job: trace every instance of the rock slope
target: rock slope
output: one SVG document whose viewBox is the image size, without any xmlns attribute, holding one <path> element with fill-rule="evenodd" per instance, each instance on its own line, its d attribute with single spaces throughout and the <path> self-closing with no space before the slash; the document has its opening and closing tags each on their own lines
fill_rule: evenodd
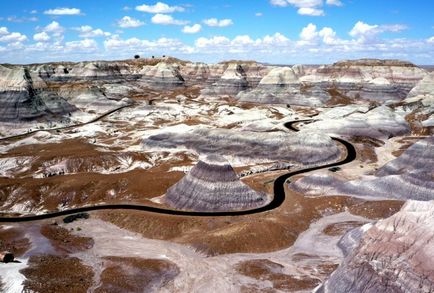
<svg viewBox="0 0 434 293">
<path fill-rule="evenodd" d="M 380 198 L 426 200 L 434 200 L 434 174 L 433 170 L 434 162 L 434 137 L 429 137 L 415 143 L 404 152 L 401 156 L 385 165 L 376 172 L 375 176 L 368 176 L 364 179 L 345 182 L 328 175 L 313 175 L 305 177 L 291 184 L 291 188 L 307 195 L 315 195 L 319 194 L 326 195 L 351 195 L 363 197 Z"/>
<path fill-rule="evenodd" d="M 206 211 L 226 211 L 247 209 L 262 206 L 267 202 L 267 195 L 255 191 L 240 181 L 237 175 L 231 166 L 225 159 L 220 156 L 208 156 L 197 163 L 186 176 L 177 183 L 168 189 L 164 198 L 164 202 L 176 208 L 185 210 Z"/>
<path fill-rule="evenodd" d="M 249 91 L 245 91 L 241 92 L 237 95 L 237 99 L 242 102 L 250 102 L 270 104 L 290 104 L 310 106 L 318 106 L 323 105 L 326 101 L 330 99 L 330 95 L 323 89 L 316 85 L 307 85 L 300 82 L 299 78 L 304 74 L 304 70 L 303 66 L 297 65 L 291 68 L 289 67 L 280 67 L 274 68 L 265 76 L 262 79 L 257 87 Z"/>
<path fill-rule="evenodd" d="M 284 160 L 302 164 L 320 164 L 324 162 L 334 161 L 339 158 L 340 152 L 338 147 L 329 136 L 314 132 L 308 132 L 304 131 L 296 133 L 282 132 L 265 132 L 243 131 L 232 129 L 215 129 L 202 126 L 196 126 L 183 129 L 160 131 L 156 135 L 151 135 L 143 140 L 143 145 L 146 150 L 188 150 L 193 151 L 199 154 L 217 154 L 227 156 L 231 156 L 233 161 L 246 163 L 253 162 L 266 162 Z"/>
<path fill-rule="evenodd" d="M 426 202 L 408 201 L 398 213 L 386 219 L 379 221 L 373 225 L 369 224 L 350 232 L 340 244 L 345 254 L 345 259 L 335 272 L 329 278 L 316 292 L 362 292 L 366 293 L 375 292 L 434 292 L 434 272 L 432 268 L 432 261 L 434 257 L 434 201 Z M 347 241 L 350 237 L 354 241 Z"/>
<path fill-rule="evenodd" d="M 59 96 L 54 92 L 48 89 L 44 81 L 37 75 L 29 71 L 28 69 L 21 66 L 11 66 L 9 67 L 0 65 L 0 121 L 9 122 L 27 121 L 47 116 L 61 116 L 72 112 L 76 110 L 75 106 L 70 105 L 66 100 Z"/>
</svg>

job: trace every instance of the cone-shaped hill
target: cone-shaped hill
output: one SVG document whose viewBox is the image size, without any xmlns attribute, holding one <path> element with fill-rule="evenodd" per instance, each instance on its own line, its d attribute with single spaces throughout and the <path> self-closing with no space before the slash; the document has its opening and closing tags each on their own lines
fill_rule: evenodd
<svg viewBox="0 0 434 293">
<path fill-rule="evenodd" d="M 266 194 L 257 192 L 252 189 L 240 181 L 237 175 L 229 163 L 223 157 L 213 155 L 199 161 L 184 178 L 168 189 L 164 199 L 167 204 L 176 208 L 185 210 L 206 211 L 226 211 L 248 209 L 262 206 L 267 202 L 267 198 Z"/>
</svg>

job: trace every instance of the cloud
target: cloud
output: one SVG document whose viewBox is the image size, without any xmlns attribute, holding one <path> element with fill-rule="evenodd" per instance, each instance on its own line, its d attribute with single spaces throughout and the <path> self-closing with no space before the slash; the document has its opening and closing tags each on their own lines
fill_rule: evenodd
<svg viewBox="0 0 434 293">
<path fill-rule="evenodd" d="M 298 14 L 302 15 L 317 16 L 324 16 L 325 14 L 323 10 L 309 7 L 303 7 L 298 9 Z"/>
<path fill-rule="evenodd" d="M 123 39 L 118 35 L 112 35 L 99 42 L 91 38 L 66 42 L 61 38 L 54 38 L 52 34 L 47 32 L 50 40 L 44 42 L 42 37 L 32 43 L 24 45 L 19 42 L 10 42 L 0 47 L 0 60 L 4 62 L 32 62 L 62 60 L 107 59 L 129 58 L 135 54 L 145 55 L 172 55 L 184 59 L 199 61 L 215 62 L 226 59 L 254 59 L 260 61 L 278 64 L 283 63 L 327 63 L 342 59 L 369 58 L 393 58 L 408 59 L 418 63 L 429 63 L 434 57 L 433 45 L 434 37 L 427 39 L 388 38 L 382 39 L 380 34 L 370 42 L 359 42 L 359 34 L 374 30 L 393 32 L 403 30 L 402 26 L 396 25 L 370 24 L 366 27 L 353 25 L 360 30 L 358 35 L 353 37 L 348 35 L 346 39 L 340 39 L 332 27 L 320 27 L 310 22 L 300 33 L 300 37 L 291 41 L 287 36 L 277 33 L 256 38 L 249 35 L 239 35 L 232 38 L 225 36 L 198 37 L 191 45 L 175 38 L 162 38 L 151 40 L 136 38 Z M 0 38 L 11 34 L 6 27 L 0 27 Z M 95 31 L 96 29 L 85 26 L 83 31 Z M 7 41 L 13 41 L 13 35 Z M 41 27 L 39 33 L 46 29 Z"/>
<path fill-rule="evenodd" d="M 23 42 L 27 40 L 27 37 L 24 35 L 18 32 L 14 32 L 10 33 L 7 28 L 8 27 L 0 27 L 0 42 L 9 43 L 19 43 Z"/>
<path fill-rule="evenodd" d="M 302 30 L 300 34 L 300 39 L 303 41 L 308 41 L 308 42 L 313 40 L 318 36 L 317 29 L 316 25 L 315 25 L 311 23 L 302 29 Z"/>
<path fill-rule="evenodd" d="M 230 40 L 226 37 L 222 36 L 215 36 L 211 38 L 200 37 L 195 41 L 195 45 L 200 48 L 202 48 L 212 46 L 219 46 L 223 45 L 230 44 Z"/>
<path fill-rule="evenodd" d="M 358 41 L 363 43 L 366 42 L 372 42 L 380 34 L 386 32 L 393 32 L 395 33 L 407 29 L 407 26 L 401 24 L 383 25 L 372 25 L 365 23 L 359 20 L 348 34 L 353 37 L 358 38 Z"/>
<path fill-rule="evenodd" d="M 104 41 L 104 46 L 108 52 L 112 52 L 135 53 L 140 52 L 138 53 L 149 52 L 153 53 L 172 52 L 187 52 L 191 49 L 189 47 L 178 40 L 169 38 L 160 38 L 156 40 L 150 40 L 135 38 L 130 38 L 125 40 L 121 39 L 118 35 L 113 35 L 112 37 Z"/>
<path fill-rule="evenodd" d="M 45 32 L 40 32 L 42 33 L 38 33 L 34 34 L 33 39 L 36 41 L 40 42 L 44 42 L 50 40 L 50 36 Z"/>
<path fill-rule="evenodd" d="M 84 38 L 90 38 L 97 37 L 106 36 L 106 37 L 111 35 L 111 33 L 107 32 L 102 31 L 104 30 L 98 29 L 94 29 L 90 26 L 89 25 L 85 25 L 74 29 L 77 30 L 79 33 L 79 37 Z"/>
<path fill-rule="evenodd" d="M 202 22 L 205 24 L 211 27 L 226 27 L 232 25 L 233 25 L 233 21 L 230 19 L 223 19 L 219 20 L 216 18 L 209 18 L 211 19 L 206 19 Z"/>
<path fill-rule="evenodd" d="M 24 35 L 18 32 L 13 32 L 8 34 L 0 36 L 0 42 L 11 43 L 19 43 L 23 42 L 27 40 L 27 37 Z"/>
<path fill-rule="evenodd" d="M 68 51 L 72 51 L 77 52 L 75 51 L 85 52 L 87 53 L 92 52 L 98 50 L 98 45 L 96 41 L 92 39 L 83 39 L 85 40 L 65 42 L 65 50 Z"/>
<path fill-rule="evenodd" d="M 316 25 L 311 23 L 303 28 L 300 34 L 300 39 L 297 43 L 297 45 L 302 46 L 310 46 L 317 45 L 321 42 L 327 45 L 333 45 L 342 44 L 346 42 L 336 37 L 336 33 L 333 29 L 329 27 L 325 27 L 318 31 Z"/>
<path fill-rule="evenodd" d="M 31 22 L 35 22 L 39 20 L 38 18 L 34 16 L 32 17 L 22 17 L 10 16 L 6 18 L 6 21 L 11 22 L 18 23 Z"/>
<path fill-rule="evenodd" d="M 145 23 L 137 19 L 133 18 L 129 16 L 125 16 L 117 22 L 119 27 L 124 28 L 134 28 L 139 27 L 144 25 Z"/>
<path fill-rule="evenodd" d="M 7 28 L 8 27 L 0 27 L 0 35 L 10 34 L 9 33 L 9 32 Z"/>
<path fill-rule="evenodd" d="M 64 28 L 57 22 L 56 21 L 52 21 L 52 22 L 43 28 L 43 31 L 55 34 L 62 34 L 64 32 Z"/>
<path fill-rule="evenodd" d="M 323 0 L 270 0 L 271 5 L 281 7 L 293 6 L 297 9 L 297 13 L 301 15 L 316 16 L 323 16 L 326 14 L 322 8 L 324 4 L 332 6 L 343 6 L 342 2 L 339 0 L 325 0 L 325 4 Z"/>
<path fill-rule="evenodd" d="M 200 24 L 195 24 L 191 26 L 184 26 L 184 28 L 182 30 L 183 33 L 192 34 L 193 34 L 197 33 L 201 31 L 202 27 Z"/>
<path fill-rule="evenodd" d="M 44 14 L 49 15 L 79 15 L 81 14 L 81 10 L 77 8 L 57 8 L 55 9 L 51 9 L 44 11 Z"/>
<path fill-rule="evenodd" d="M 255 12 L 255 16 L 259 17 L 263 16 L 263 13 L 261 12 L 257 12 L 256 14 Z"/>
<path fill-rule="evenodd" d="M 183 7 L 177 6 L 170 6 L 167 4 L 160 2 L 158 2 L 154 5 L 148 5 L 144 4 L 142 5 L 136 6 L 136 10 L 139 11 L 148 13 L 157 14 L 161 13 L 164 14 L 164 13 L 183 12 L 185 9 Z"/>
<path fill-rule="evenodd" d="M 189 22 L 187 21 L 180 20 L 174 19 L 171 15 L 163 14 L 155 14 L 151 19 L 152 23 L 156 24 L 165 25 L 185 25 Z"/>
<path fill-rule="evenodd" d="M 341 6 L 343 5 L 341 1 L 339 0 L 326 0 L 326 4 L 331 5 L 337 6 Z"/>
<path fill-rule="evenodd" d="M 205 51 L 209 53 L 224 52 L 238 53 L 245 52 L 266 52 L 271 53 L 277 48 L 281 49 L 286 47 L 289 48 L 291 43 L 289 39 L 280 33 L 276 33 L 273 35 L 267 35 L 262 38 L 259 38 L 255 40 L 248 35 L 238 35 L 231 40 L 224 36 L 216 36 L 209 38 L 201 37 L 196 40 L 195 44 L 198 53 Z"/>
</svg>

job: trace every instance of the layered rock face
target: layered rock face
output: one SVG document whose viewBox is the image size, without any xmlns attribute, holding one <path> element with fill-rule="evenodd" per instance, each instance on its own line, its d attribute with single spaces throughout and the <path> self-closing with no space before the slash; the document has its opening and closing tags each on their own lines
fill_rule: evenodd
<svg viewBox="0 0 434 293">
<path fill-rule="evenodd" d="M 386 101 L 391 100 L 398 101 L 404 99 L 408 93 L 427 73 L 424 69 L 418 67 L 411 63 L 397 60 L 359 59 L 361 60 L 350 60 L 338 62 L 332 65 L 321 66 L 313 74 L 304 76 L 301 80 L 305 82 L 314 83 L 320 83 L 327 87 L 336 89 L 342 94 L 350 98 L 358 98 L 377 101 Z"/>
<path fill-rule="evenodd" d="M 300 132 L 296 133 L 278 132 L 261 132 L 245 131 L 226 129 L 215 129 L 204 127 L 192 127 L 188 131 L 178 132 L 168 132 L 150 136 L 143 141 L 143 144 L 146 149 L 171 150 L 178 150 L 185 149 L 194 151 L 200 154 L 218 154 L 228 156 L 232 156 L 234 160 L 241 161 L 247 163 L 253 158 L 265 162 L 283 160 L 305 164 L 318 164 L 335 160 L 340 157 L 340 152 L 337 146 L 329 136 L 313 132 Z"/>
<path fill-rule="evenodd" d="M 433 170 L 434 162 L 434 137 L 430 137 L 419 141 L 407 149 L 402 155 L 388 163 L 378 170 L 375 175 L 361 180 L 355 180 L 346 182 L 339 180 L 332 176 L 316 175 L 307 176 L 291 184 L 291 188 L 297 191 L 308 195 L 319 194 L 335 195 L 339 194 L 344 195 L 351 195 L 363 197 L 382 198 L 398 199 L 405 200 L 409 199 L 420 200 L 434 200 L 434 174 Z"/>
<path fill-rule="evenodd" d="M 208 83 L 209 85 L 202 92 L 202 94 L 207 96 L 216 95 L 235 95 L 244 90 L 251 87 L 256 86 L 262 75 L 264 70 L 264 66 L 254 63 L 250 64 L 234 63 L 228 63 L 224 64 L 218 64 L 210 66 L 210 73 Z"/>
<path fill-rule="evenodd" d="M 54 92 L 46 89 L 46 84 L 39 76 L 31 72 L 27 69 L 21 66 L 14 66 L 8 67 L 4 66 L 0 66 L 0 121 L 10 122 L 13 121 L 24 121 L 31 120 L 45 116 L 53 115 L 60 116 L 75 111 L 75 107 L 71 105 L 64 99 L 60 97 Z"/>
<path fill-rule="evenodd" d="M 265 194 L 256 192 L 240 181 L 237 175 L 229 163 L 227 163 L 223 157 L 219 156 L 211 155 L 198 162 L 184 178 L 167 190 L 166 194 L 164 197 L 164 202 L 178 209 L 199 211 L 227 211 L 247 209 L 258 207 L 264 205 L 267 201 L 267 197 Z"/>
<path fill-rule="evenodd" d="M 264 77 L 256 88 L 238 93 L 237 98 L 241 101 L 264 103 L 293 104 L 311 106 L 321 106 L 333 102 L 332 98 L 344 97 L 348 101 L 360 99 L 382 102 L 387 101 L 399 101 L 405 98 L 414 85 L 426 75 L 426 71 L 410 63 L 394 60 L 377 60 L 364 59 L 338 62 L 332 65 L 326 65 L 315 69 L 311 68 L 308 70 L 299 65 L 292 67 L 282 67 L 274 68 Z"/>
<path fill-rule="evenodd" d="M 142 80 L 150 86 L 157 87 L 166 87 L 170 88 L 184 85 L 185 81 L 180 72 L 179 65 L 175 64 L 170 64 L 163 62 L 161 62 L 154 66 L 146 66 L 139 72 L 142 76 Z"/>
<path fill-rule="evenodd" d="M 379 221 L 373 225 L 370 224 L 349 232 L 340 243 L 345 255 L 344 261 L 330 277 L 316 292 L 417 292 L 434 292 L 434 272 L 432 268 L 432 261 L 434 257 L 434 201 L 426 202 L 408 201 L 399 212 L 389 218 Z"/>
<path fill-rule="evenodd" d="M 316 85 L 310 85 L 302 84 L 299 79 L 305 73 L 303 66 L 297 65 L 291 68 L 289 67 L 280 67 L 274 68 L 265 76 L 262 79 L 257 87 L 249 91 L 245 91 L 241 92 L 237 95 L 237 99 L 243 102 L 249 102 L 273 104 L 290 104 L 312 106 L 318 106 L 323 105 L 326 101 L 330 99 L 330 95 L 320 87 Z"/>
<path fill-rule="evenodd" d="M 406 99 L 403 101 L 406 109 L 417 109 L 423 108 L 424 113 L 428 113 L 430 116 L 434 111 L 434 72 L 432 72 L 419 82 L 409 93 Z M 434 124 L 431 125 L 434 126 Z"/>
<path fill-rule="evenodd" d="M 111 81 L 124 79 L 134 73 L 131 67 L 127 64 L 120 61 L 94 61 L 90 62 L 86 62 L 72 63 L 68 62 L 60 63 L 55 63 L 29 66 L 29 70 L 36 72 L 40 77 L 46 81 L 54 82 L 89 81 L 102 80 Z"/>
</svg>

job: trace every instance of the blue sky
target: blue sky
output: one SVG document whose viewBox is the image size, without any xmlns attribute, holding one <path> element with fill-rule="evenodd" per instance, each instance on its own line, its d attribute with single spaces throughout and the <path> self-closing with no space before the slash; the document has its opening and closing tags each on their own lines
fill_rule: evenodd
<svg viewBox="0 0 434 293">
<path fill-rule="evenodd" d="M 53 61 L 75 61 L 99 59 L 124 59 L 136 54 L 145 56 L 165 54 L 195 61 L 214 62 L 230 59 L 253 59 L 264 62 L 292 64 L 297 63 L 327 63 L 339 60 L 365 57 L 405 59 L 420 64 L 433 64 L 434 50 L 434 1 L 374 0 L 249 0 L 241 1 L 179 0 L 152 1 L 126 0 L 119 1 L 87 0 L 58 0 L 0 1 L 0 63 L 31 63 Z"/>
</svg>

